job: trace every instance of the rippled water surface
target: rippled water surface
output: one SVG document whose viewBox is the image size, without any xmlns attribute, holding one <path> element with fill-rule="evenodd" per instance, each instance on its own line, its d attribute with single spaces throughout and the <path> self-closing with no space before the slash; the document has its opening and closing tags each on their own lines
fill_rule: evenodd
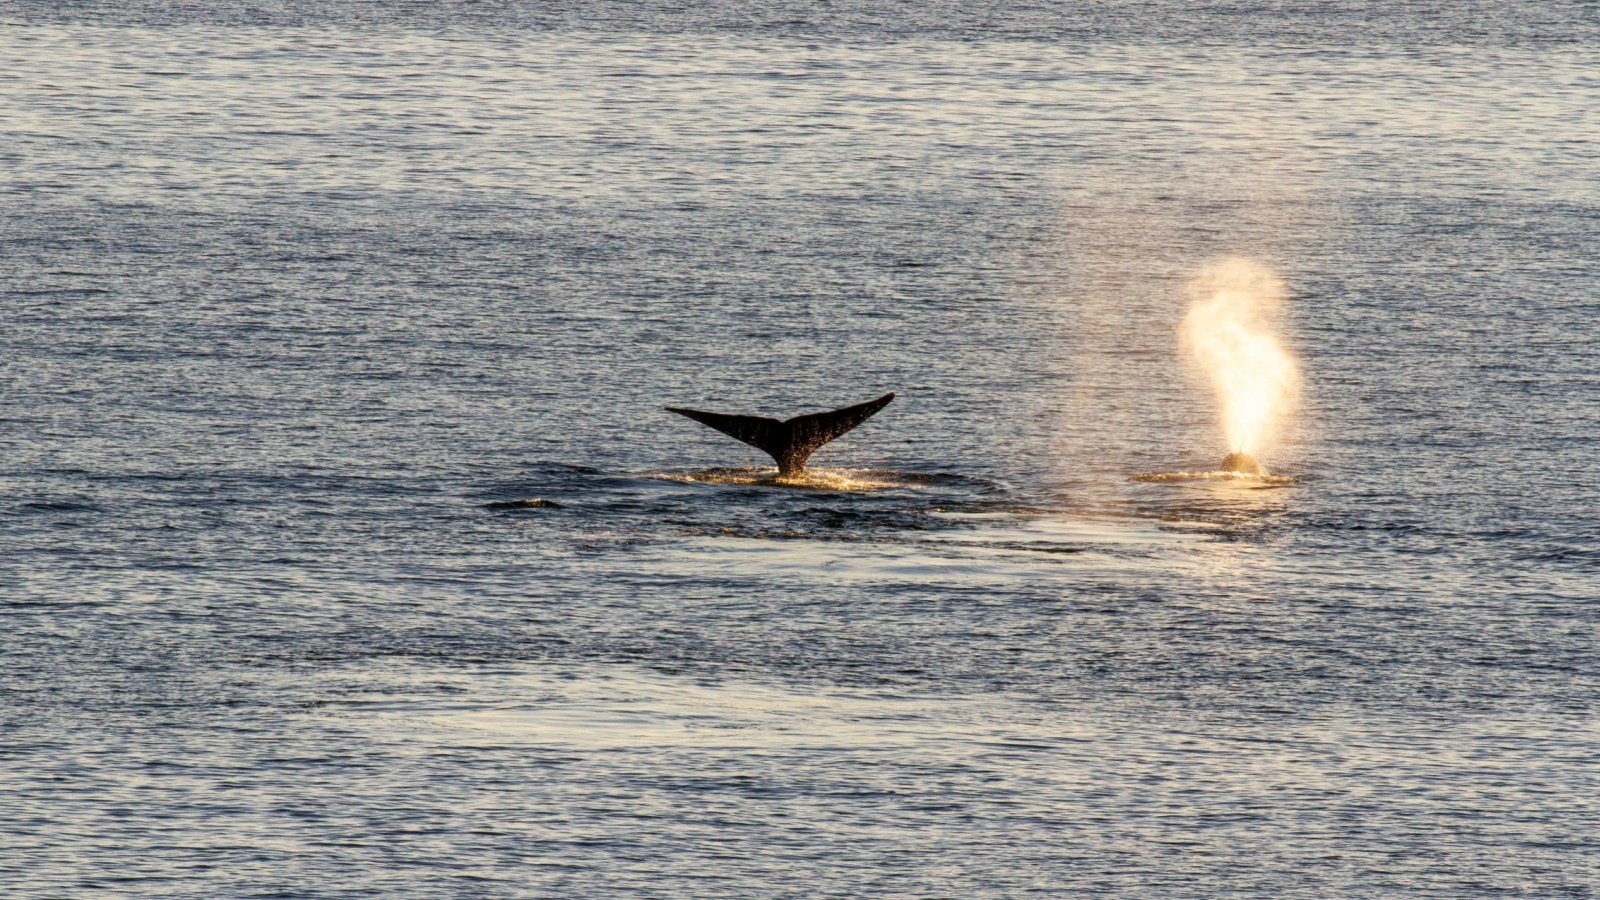
<svg viewBox="0 0 1600 900">
<path fill-rule="evenodd" d="M 1592 5 L 1121 4 L 707 5 L 27 3 L 0 8 L 0 612 L 0 880 L 6 896 L 1591 896 L 1600 889 L 1600 377 L 1600 25 Z M 1224 453 L 1210 396 L 1180 361 L 1176 336 L 1188 278 L 1230 253 L 1269 264 L 1290 285 L 1289 334 L 1306 374 L 1304 405 L 1266 461 L 1281 480 L 1147 477 L 1212 469 Z M 661 409 L 671 405 L 791 416 L 892 391 L 893 405 L 816 456 L 813 482 L 777 486 L 759 453 Z"/>
</svg>

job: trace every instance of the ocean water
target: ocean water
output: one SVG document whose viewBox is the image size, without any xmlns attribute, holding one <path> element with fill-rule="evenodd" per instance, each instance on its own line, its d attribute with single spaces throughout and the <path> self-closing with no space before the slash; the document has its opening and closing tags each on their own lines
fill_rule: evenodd
<svg viewBox="0 0 1600 900">
<path fill-rule="evenodd" d="M 0 893 L 7 897 L 1594 896 L 1600 889 L 1600 306 L 1600 16 L 1592 4 L 849 4 L 23 3 L 0 6 Z M 1302 406 L 1264 460 L 1294 482 L 1134 481 L 1136 474 L 1212 468 L 1225 451 L 1208 390 L 1183 363 L 1176 337 L 1192 276 L 1230 254 L 1267 264 L 1288 283 L 1287 333 L 1306 377 Z M 895 403 L 814 458 L 832 487 L 745 484 L 764 456 L 662 409 L 665 404 L 790 416 L 892 391 Z"/>
</svg>

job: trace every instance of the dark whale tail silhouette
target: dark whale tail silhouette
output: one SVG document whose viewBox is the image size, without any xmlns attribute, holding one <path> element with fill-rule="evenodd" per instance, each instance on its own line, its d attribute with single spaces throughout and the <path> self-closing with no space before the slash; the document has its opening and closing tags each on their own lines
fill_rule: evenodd
<svg viewBox="0 0 1600 900">
<path fill-rule="evenodd" d="M 895 394 L 891 392 L 874 400 L 830 411 L 798 416 L 782 421 L 765 417 L 724 414 L 673 407 L 665 407 L 670 411 L 690 418 L 768 453 L 778 464 L 780 477 L 793 477 L 802 473 L 807 460 L 818 448 L 851 430 L 872 416 L 894 399 Z"/>
</svg>

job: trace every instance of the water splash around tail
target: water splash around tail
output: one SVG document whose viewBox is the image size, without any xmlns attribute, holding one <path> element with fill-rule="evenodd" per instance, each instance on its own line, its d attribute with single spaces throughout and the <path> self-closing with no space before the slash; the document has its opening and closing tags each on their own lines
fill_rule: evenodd
<svg viewBox="0 0 1600 900">
<path fill-rule="evenodd" d="M 890 471 L 810 467 L 796 475 L 783 476 L 775 467 L 722 467 L 702 470 L 649 473 L 648 477 L 672 481 L 721 485 L 767 486 L 842 492 L 875 491 L 917 485 L 920 478 Z"/>
</svg>

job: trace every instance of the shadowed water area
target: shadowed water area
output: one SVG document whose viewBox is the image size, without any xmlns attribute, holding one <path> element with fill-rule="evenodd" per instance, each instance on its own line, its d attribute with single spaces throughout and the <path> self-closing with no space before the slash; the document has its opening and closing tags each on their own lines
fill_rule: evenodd
<svg viewBox="0 0 1600 900">
<path fill-rule="evenodd" d="M 1600 23 L 1591 5 L 1545 2 L 1466 9 L 1326 3 L 857 6 L 545 4 L 44 4 L 0 8 L 0 798 L 0 883 L 6 896 L 1592 896 L 1600 886 L 1600 431 L 1600 290 Z M 1207 477 L 1225 453 L 1212 397 L 1177 349 L 1189 278 L 1225 254 L 1267 264 L 1288 284 L 1287 329 L 1305 378 L 1301 411 L 1262 459 L 1277 478 Z M 811 481 L 779 485 L 764 454 L 663 410 L 666 405 L 784 417 L 864 401 L 893 389 L 895 403 L 813 457 Z"/>
</svg>

